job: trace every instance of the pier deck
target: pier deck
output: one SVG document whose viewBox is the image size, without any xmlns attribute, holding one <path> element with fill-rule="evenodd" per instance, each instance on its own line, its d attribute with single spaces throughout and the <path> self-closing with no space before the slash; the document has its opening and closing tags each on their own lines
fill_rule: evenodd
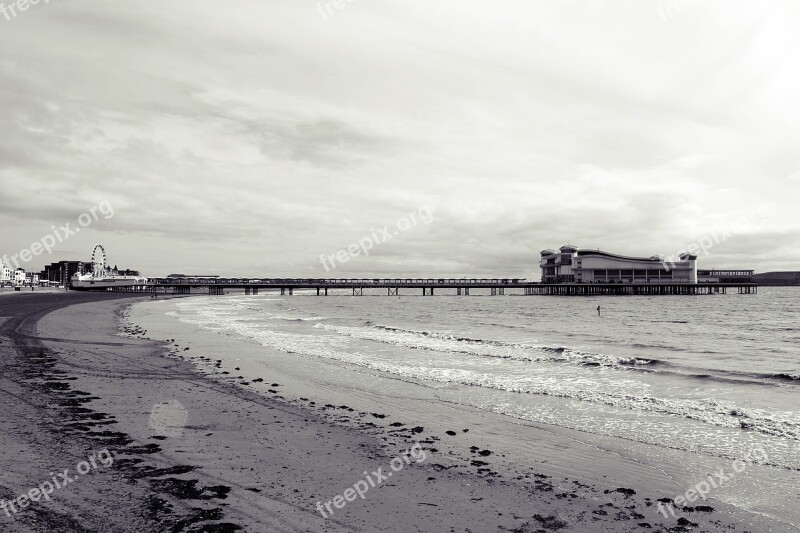
<svg viewBox="0 0 800 533">
<path fill-rule="evenodd" d="M 601 283 L 540 283 L 511 278 L 485 279 L 450 278 L 340 279 L 283 279 L 219 278 L 215 279 L 167 278 L 152 278 L 146 285 L 114 287 L 111 291 L 124 292 L 156 292 L 178 294 L 190 294 L 195 293 L 222 294 L 231 289 L 244 290 L 245 294 L 258 294 L 260 290 L 278 291 L 282 294 L 292 295 L 295 290 L 315 290 L 317 295 L 327 295 L 329 290 L 346 289 L 354 295 L 377 294 L 379 290 L 385 290 L 388 296 L 410 295 L 415 293 L 432 297 L 438 290 L 455 289 L 456 295 L 470 295 L 470 290 L 488 289 L 488 295 L 505 295 L 507 290 L 517 290 L 516 294 L 527 295 L 572 296 L 627 295 L 694 295 L 725 294 L 730 290 L 742 294 L 753 294 L 758 292 L 758 283 L 747 282 L 729 283 Z"/>
</svg>

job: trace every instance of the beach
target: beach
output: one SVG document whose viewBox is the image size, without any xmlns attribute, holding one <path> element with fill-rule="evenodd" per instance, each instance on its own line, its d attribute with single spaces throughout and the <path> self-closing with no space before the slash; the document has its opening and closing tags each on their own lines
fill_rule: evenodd
<svg viewBox="0 0 800 533">
<path fill-rule="evenodd" d="M 658 511 L 687 490 L 693 471 L 673 461 L 678 455 L 645 461 L 638 452 L 618 453 L 604 438 L 439 400 L 421 386 L 417 397 L 395 393 L 382 382 L 372 390 L 326 386 L 317 377 L 267 361 L 251 370 L 224 365 L 201 339 L 153 339 L 152 333 L 126 318 L 129 304 L 159 305 L 136 296 L 61 293 L 9 295 L 0 300 L 0 325 L 3 473 L 0 497 L 7 502 L 52 478 L 51 473 L 75 468 L 82 460 L 108 450 L 114 461 L 107 469 L 103 464 L 54 492 L 48 501 L 31 502 L 16 513 L 0 513 L 3 531 L 488 531 L 797 531 L 785 522 L 720 502 L 698 500 L 673 514 Z"/>
</svg>

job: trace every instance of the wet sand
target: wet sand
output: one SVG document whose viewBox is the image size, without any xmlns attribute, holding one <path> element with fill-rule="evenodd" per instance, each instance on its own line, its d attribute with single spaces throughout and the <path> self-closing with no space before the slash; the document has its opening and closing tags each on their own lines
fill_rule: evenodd
<svg viewBox="0 0 800 533">
<path fill-rule="evenodd" d="M 546 460 L 512 472 L 502 467 L 503 450 L 475 446 L 482 434 L 502 430 L 461 412 L 429 417 L 437 422 L 386 417 L 381 412 L 359 411 L 345 405 L 317 405 L 310 392 L 304 407 L 281 400 L 281 383 L 270 384 L 269 398 L 231 382 L 197 374 L 184 347 L 149 341 L 145 331 L 128 330 L 126 338 L 118 335 L 118 311 L 132 297 L 61 293 L 9 295 L 0 302 L 0 353 L 0 397 L 4 405 L 0 417 L 3 478 L 0 482 L 0 499 L 12 499 L 98 451 L 108 449 L 114 456 L 114 467 L 98 468 L 55 493 L 50 501 L 34 503 L 10 517 L 0 511 L 0 528 L 4 531 L 376 531 L 512 532 L 557 531 L 791 531 L 777 523 L 721 505 L 680 513 L 665 520 L 656 510 L 657 499 L 684 492 L 645 468 L 598 450 L 580 452 L 580 467 L 568 460 L 577 445 L 562 436 L 528 427 L 520 438 L 534 439 Z M 363 499 L 346 489 L 355 486 L 363 491 Z M 403 453 L 420 443 L 411 456 Z"/>
</svg>

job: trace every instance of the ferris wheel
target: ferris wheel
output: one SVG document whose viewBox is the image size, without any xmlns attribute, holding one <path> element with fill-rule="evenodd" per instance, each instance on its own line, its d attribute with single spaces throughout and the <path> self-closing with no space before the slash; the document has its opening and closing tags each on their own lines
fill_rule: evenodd
<svg viewBox="0 0 800 533">
<path fill-rule="evenodd" d="M 97 244 L 94 248 L 92 254 L 92 260 L 93 275 L 96 277 L 100 277 L 106 275 L 106 255 L 104 247 L 100 244 Z"/>
</svg>

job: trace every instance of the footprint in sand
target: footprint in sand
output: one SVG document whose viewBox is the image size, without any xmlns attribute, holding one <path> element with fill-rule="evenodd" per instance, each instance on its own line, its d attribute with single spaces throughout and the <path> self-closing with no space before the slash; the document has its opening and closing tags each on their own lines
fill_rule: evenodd
<svg viewBox="0 0 800 533">
<path fill-rule="evenodd" d="M 188 413 L 181 403 L 175 400 L 154 405 L 149 418 L 149 425 L 157 434 L 169 437 L 180 437 L 184 431 L 188 417 Z"/>
</svg>

